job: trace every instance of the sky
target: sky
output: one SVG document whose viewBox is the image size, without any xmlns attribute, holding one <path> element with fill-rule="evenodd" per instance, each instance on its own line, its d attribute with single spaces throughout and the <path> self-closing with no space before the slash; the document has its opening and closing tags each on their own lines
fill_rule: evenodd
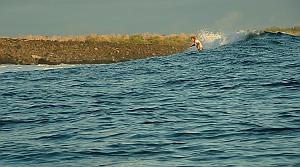
<svg viewBox="0 0 300 167">
<path fill-rule="evenodd" d="M 201 30 L 216 31 L 220 32 L 229 31 L 260 29 L 273 26 L 287 27 L 300 25 L 300 0 L 0 0 L 0 35 L 8 36 L 34 34 L 35 35 L 68 35 L 89 34 L 93 33 L 102 34 L 132 34 L 145 32 L 165 34 L 174 33 L 194 33 Z"/>
</svg>

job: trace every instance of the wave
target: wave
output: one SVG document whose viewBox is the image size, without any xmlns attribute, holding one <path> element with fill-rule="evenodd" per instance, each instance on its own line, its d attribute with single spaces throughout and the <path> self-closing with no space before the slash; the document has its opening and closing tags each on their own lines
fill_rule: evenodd
<svg viewBox="0 0 300 167">
<path fill-rule="evenodd" d="M 12 72 L 17 72 L 30 71 L 45 70 L 49 70 L 65 68 L 71 68 L 77 66 L 75 65 L 64 64 L 56 65 L 19 65 L 7 64 L 3 64 L 1 65 L 0 66 L 0 75 L 1 73 Z"/>
<path fill-rule="evenodd" d="M 299 132 L 300 128 L 285 127 L 281 127 L 275 128 L 276 127 L 272 128 L 252 128 L 244 130 L 242 131 L 254 134 L 269 134 L 280 133 L 284 133 Z"/>
<path fill-rule="evenodd" d="M 217 48 L 217 47 L 234 43 L 242 41 L 246 41 L 257 38 L 265 36 L 294 36 L 283 32 L 269 32 L 256 30 L 250 31 L 241 30 L 239 31 L 230 33 L 217 32 L 203 31 L 199 31 L 201 32 L 197 33 L 197 37 L 203 42 L 204 48 L 209 49 Z"/>
</svg>

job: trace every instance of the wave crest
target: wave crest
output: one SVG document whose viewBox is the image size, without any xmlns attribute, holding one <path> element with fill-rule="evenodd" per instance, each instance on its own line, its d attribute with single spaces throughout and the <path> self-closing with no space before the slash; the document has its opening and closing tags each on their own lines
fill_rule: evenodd
<svg viewBox="0 0 300 167">
<path fill-rule="evenodd" d="M 254 38 L 258 36 L 260 36 L 266 32 L 260 31 L 251 31 L 239 30 L 241 31 L 231 33 L 215 32 L 205 31 L 201 31 L 197 34 L 198 38 L 202 40 L 205 48 L 210 49 L 236 42 L 240 41 Z"/>
<path fill-rule="evenodd" d="M 281 36 L 298 37 L 284 32 L 271 32 L 260 30 L 255 30 L 251 31 L 247 30 L 241 30 L 237 32 L 228 33 L 220 32 L 200 31 L 201 32 L 197 33 L 197 37 L 203 42 L 204 48 L 208 49 L 212 49 L 221 46 L 237 42 L 250 40 L 253 39 L 266 36 Z"/>
</svg>

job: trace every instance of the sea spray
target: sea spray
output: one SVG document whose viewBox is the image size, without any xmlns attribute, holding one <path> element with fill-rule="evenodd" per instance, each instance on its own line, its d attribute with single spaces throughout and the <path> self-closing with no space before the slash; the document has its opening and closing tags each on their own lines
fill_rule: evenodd
<svg viewBox="0 0 300 167">
<path fill-rule="evenodd" d="M 239 41 L 244 40 L 248 38 L 253 36 L 257 36 L 264 32 L 260 31 L 256 31 L 242 30 L 235 32 L 213 32 L 205 30 L 202 30 L 197 33 L 197 37 L 202 41 L 205 49 L 211 49 L 216 48 L 220 46 L 225 45 Z"/>
</svg>

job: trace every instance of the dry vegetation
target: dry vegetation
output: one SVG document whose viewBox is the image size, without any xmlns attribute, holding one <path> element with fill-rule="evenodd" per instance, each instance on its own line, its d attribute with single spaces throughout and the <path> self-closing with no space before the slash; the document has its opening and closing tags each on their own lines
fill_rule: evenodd
<svg viewBox="0 0 300 167">
<path fill-rule="evenodd" d="M 101 42 L 122 43 L 131 43 L 152 44 L 168 44 L 181 43 L 185 43 L 189 42 L 190 38 L 190 34 L 173 34 L 163 35 L 147 33 L 142 33 L 144 34 L 124 35 L 117 34 L 103 35 L 96 34 L 84 35 L 78 35 L 76 36 L 72 35 L 60 36 L 54 35 L 55 36 L 34 35 L 17 36 L 16 39 L 35 40 L 42 40 L 57 41 L 61 42 L 62 41 L 82 41 L 97 42 Z"/>
<path fill-rule="evenodd" d="M 139 59 L 156 56 L 165 56 L 185 51 L 189 46 L 189 35 L 183 34 L 160 35 L 145 33 L 144 34 L 128 35 L 100 35 L 94 34 L 90 35 L 70 36 L 42 36 L 34 35 L 20 36 L 13 38 L 0 38 L 0 64 L 62 64 L 60 63 L 69 64 L 93 64 L 112 63 Z"/>
</svg>

